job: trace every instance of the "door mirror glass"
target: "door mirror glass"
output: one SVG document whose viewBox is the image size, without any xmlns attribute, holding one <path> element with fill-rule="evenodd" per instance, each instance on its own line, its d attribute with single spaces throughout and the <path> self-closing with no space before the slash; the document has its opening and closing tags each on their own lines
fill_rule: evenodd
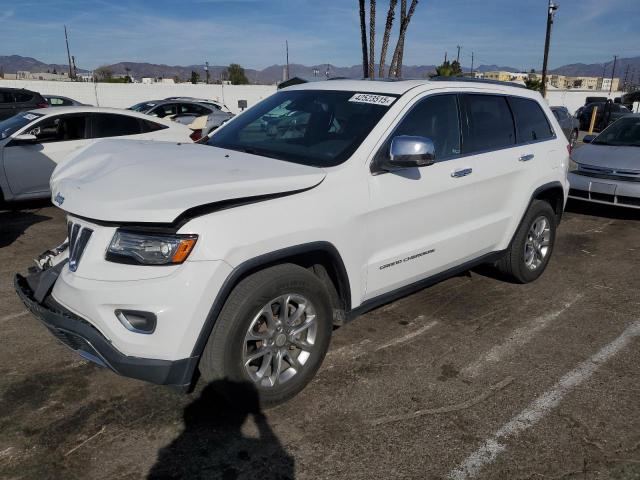
<svg viewBox="0 0 640 480">
<path fill-rule="evenodd" d="M 14 141 L 19 144 L 33 144 L 38 143 L 38 138 L 33 134 L 28 133 L 30 134 L 21 134 L 14 137 Z"/>
<path fill-rule="evenodd" d="M 595 138 L 597 136 L 593 135 L 587 135 L 582 139 L 583 143 L 587 144 L 592 142 Z"/>
<path fill-rule="evenodd" d="M 421 167 L 431 165 L 435 162 L 435 147 L 433 141 L 429 138 L 418 136 L 409 136 L 403 135 L 394 137 L 391 143 L 388 163 L 391 168 L 400 168 Z"/>
</svg>

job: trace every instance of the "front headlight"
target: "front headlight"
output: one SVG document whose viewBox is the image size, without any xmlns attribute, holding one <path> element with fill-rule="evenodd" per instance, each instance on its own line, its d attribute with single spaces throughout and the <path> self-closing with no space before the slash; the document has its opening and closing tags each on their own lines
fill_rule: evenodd
<svg viewBox="0 0 640 480">
<path fill-rule="evenodd" d="M 571 172 L 577 170 L 578 170 L 579 166 L 578 163 L 576 163 L 570 156 L 569 163 L 569 169 L 568 167 L 569 172 Z"/>
<path fill-rule="evenodd" d="M 197 235 L 184 235 L 140 232 L 117 230 L 107 250 L 106 260 L 121 263 L 149 265 L 160 265 L 179 264 L 184 262 L 192 250 L 197 240 Z"/>
</svg>

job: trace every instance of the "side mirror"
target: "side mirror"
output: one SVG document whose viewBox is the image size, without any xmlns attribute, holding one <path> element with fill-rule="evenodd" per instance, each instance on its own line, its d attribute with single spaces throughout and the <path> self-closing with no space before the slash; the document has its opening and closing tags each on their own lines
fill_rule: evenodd
<svg viewBox="0 0 640 480">
<path fill-rule="evenodd" d="M 38 143 L 38 139 L 35 135 L 31 134 L 21 134 L 14 137 L 13 138 L 14 142 L 18 144 L 34 144 Z"/>
<path fill-rule="evenodd" d="M 583 143 L 587 144 L 592 142 L 596 137 L 596 135 L 587 135 L 582 139 Z"/>
<path fill-rule="evenodd" d="M 435 161 L 435 147 L 433 141 L 429 138 L 418 136 L 398 136 L 392 139 L 390 150 L 390 157 L 388 161 L 388 166 L 392 168 L 401 168 L 422 167 L 432 165 Z"/>
</svg>

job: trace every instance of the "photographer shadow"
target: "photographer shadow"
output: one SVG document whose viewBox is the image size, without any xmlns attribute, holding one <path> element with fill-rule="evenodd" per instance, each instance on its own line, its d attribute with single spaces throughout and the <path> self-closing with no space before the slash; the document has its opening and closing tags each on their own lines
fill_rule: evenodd
<svg viewBox="0 0 640 480">
<path fill-rule="evenodd" d="M 260 408 L 258 395 L 254 386 L 247 382 L 236 382 L 221 380 L 207 385 L 201 393 L 200 397 L 184 409 L 184 431 L 172 443 L 160 450 L 157 461 L 148 474 L 149 479 L 213 479 L 230 480 L 256 478 L 264 479 L 285 480 L 294 479 L 294 460 L 284 449 L 269 425 Z M 258 433 L 254 436 L 245 436 L 242 431 L 243 424 L 249 419 L 253 420 Z"/>
</svg>

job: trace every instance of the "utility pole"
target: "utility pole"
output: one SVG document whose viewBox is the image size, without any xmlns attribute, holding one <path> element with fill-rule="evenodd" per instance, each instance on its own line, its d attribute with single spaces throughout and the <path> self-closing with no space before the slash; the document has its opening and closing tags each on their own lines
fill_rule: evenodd
<svg viewBox="0 0 640 480">
<path fill-rule="evenodd" d="M 288 40 L 285 41 L 286 51 L 286 80 L 289 80 L 290 78 L 289 63 L 289 55 L 288 44 Z"/>
<path fill-rule="evenodd" d="M 72 63 L 70 54 L 68 38 L 67 32 L 66 25 L 64 27 L 66 46 L 68 58 L 69 78 L 72 79 L 74 78 L 72 67 Z"/>
<path fill-rule="evenodd" d="M 457 45 L 457 60 L 455 60 L 459 63 L 460 56 L 460 52 L 462 47 L 459 45 Z"/>
<path fill-rule="evenodd" d="M 206 80 L 206 84 L 209 84 L 210 82 L 210 78 L 209 65 L 208 61 L 205 61 L 205 70 Z"/>
<path fill-rule="evenodd" d="M 611 81 L 609 91 L 609 95 L 611 95 L 612 90 L 613 82 L 616 66 L 617 59 L 617 55 L 614 55 L 614 59 L 611 77 Z"/>
<path fill-rule="evenodd" d="M 623 90 L 626 90 L 627 84 L 628 75 L 630 67 L 630 66 L 628 63 L 625 72 L 623 83 Z"/>
<path fill-rule="evenodd" d="M 544 52 L 543 66 L 542 77 L 542 93 L 543 99 L 546 95 L 546 91 L 547 87 L 546 84 L 547 76 L 548 58 L 550 43 L 551 33 L 551 29 L 553 24 L 555 12 L 558 8 L 558 4 L 554 4 L 552 0 L 549 0 L 548 5 L 548 10 L 546 32 Z"/>
<path fill-rule="evenodd" d="M 473 78 L 474 68 L 474 52 L 472 52 L 471 55 L 471 75 Z"/>
</svg>

